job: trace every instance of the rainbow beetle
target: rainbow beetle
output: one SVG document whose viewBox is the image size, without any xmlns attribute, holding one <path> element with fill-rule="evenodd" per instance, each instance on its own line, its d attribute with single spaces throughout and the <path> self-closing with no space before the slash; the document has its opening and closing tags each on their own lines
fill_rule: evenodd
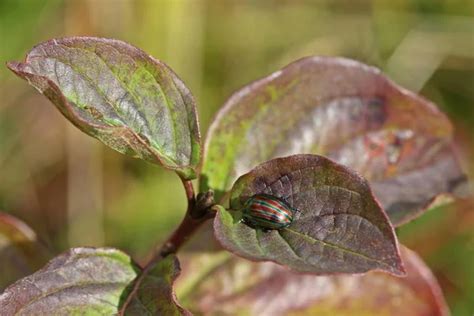
<svg viewBox="0 0 474 316">
<path fill-rule="evenodd" d="M 242 210 L 243 220 L 248 226 L 255 228 L 259 228 L 265 231 L 282 229 L 287 227 L 292 223 L 296 210 L 289 206 L 287 202 L 271 195 L 265 194 L 256 194 L 246 201 Z"/>
</svg>

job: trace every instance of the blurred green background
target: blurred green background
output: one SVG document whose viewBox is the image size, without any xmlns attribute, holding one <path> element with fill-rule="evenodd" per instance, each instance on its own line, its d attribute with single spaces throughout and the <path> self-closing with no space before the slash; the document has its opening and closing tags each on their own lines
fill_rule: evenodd
<svg viewBox="0 0 474 316">
<path fill-rule="evenodd" d="M 203 135 L 218 108 L 234 90 L 301 57 L 309 55 L 346 56 L 382 68 L 388 76 L 403 86 L 433 100 L 452 120 L 456 127 L 456 138 L 467 170 L 472 170 L 474 121 L 474 1 L 466 0 L 318 1 L 138 0 L 0 0 L 0 181 L 0 209 L 15 215 L 30 224 L 46 242 L 59 251 L 76 245 L 105 245 L 119 247 L 143 260 L 152 247 L 164 239 L 178 223 L 185 210 L 184 194 L 178 177 L 149 164 L 120 155 L 81 133 L 71 126 L 47 100 L 3 67 L 4 61 L 21 59 L 32 46 L 49 38 L 76 35 L 110 37 L 128 41 L 170 65 L 188 85 L 197 99 Z M 399 230 L 401 241 L 421 254 L 438 277 L 454 315 L 474 315 L 474 208 L 472 203 L 460 202 L 449 206 L 435 209 Z"/>
</svg>

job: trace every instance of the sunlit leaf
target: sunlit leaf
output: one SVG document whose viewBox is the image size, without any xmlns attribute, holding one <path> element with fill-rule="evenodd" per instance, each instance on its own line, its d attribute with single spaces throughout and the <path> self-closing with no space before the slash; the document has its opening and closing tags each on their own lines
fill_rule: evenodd
<svg viewBox="0 0 474 316">
<path fill-rule="evenodd" d="M 196 168 L 200 159 L 200 137 L 194 98 L 184 84 L 168 66 L 127 43 L 115 40 L 86 37 L 72 37 L 74 38 L 55 39 L 38 45 L 29 52 L 25 62 L 9 62 L 8 67 L 20 77 L 26 80 L 54 103 L 65 117 L 84 132 L 100 140 L 115 150 L 176 170 L 183 178 L 194 178 Z"/>
<path fill-rule="evenodd" d="M 0 212 L 0 291 L 4 288 L 20 278 L 30 274 L 45 264 L 49 256 L 48 250 L 38 240 L 34 231 L 24 223 L 18 219 L 11 216 L 5 213 Z"/>
<path fill-rule="evenodd" d="M 241 89 L 230 97 L 213 122 L 206 140 L 206 152 L 201 181 L 202 190 L 209 187 L 215 190 L 217 198 L 230 189 L 235 180 L 258 164 L 273 158 L 302 153 L 309 153 L 325 155 L 358 171 L 370 181 L 376 195 L 389 215 L 394 225 L 399 225 L 419 215 L 439 193 L 460 193 L 465 187 L 466 179 L 451 148 L 452 127 L 448 119 L 432 103 L 396 85 L 381 74 L 379 70 L 351 60 L 340 58 L 308 57 L 295 62 L 276 72 Z"/>
<path fill-rule="evenodd" d="M 221 209 L 215 219 L 214 226 L 217 238 L 225 248 L 241 256 L 254 260 L 263 261 L 270 260 L 290 267 L 295 270 L 317 274 L 346 273 L 358 273 L 378 269 L 399 275 L 404 274 L 393 229 L 387 217 L 373 196 L 367 181 L 353 171 L 326 158 L 314 155 L 296 155 L 284 158 L 278 158 L 262 164 L 238 179 L 231 192 L 230 210 Z M 255 194 L 268 194 L 286 201 L 295 211 L 295 218 L 290 226 L 284 229 L 267 231 L 252 228 L 242 221 L 242 210 L 246 201 Z"/>
<path fill-rule="evenodd" d="M 123 252 L 110 248 L 74 248 L 51 260 L 44 268 L 33 274 L 16 282 L 5 290 L 0 296 L 0 315 L 70 315 L 75 314 L 86 315 L 114 315 L 118 313 L 129 292 L 134 280 L 140 272 L 140 268 Z M 147 311 L 149 315 L 157 315 L 158 311 L 167 311 L 171 315 L 179 315 L 181 308 L 177 306 L 172 293 L 171 285 L 177 273 L 174 256 L 159 263 L 147 280 L 142 291 L 151 291 L 147 294 L 142 293 L 133 300 L 132 306 L 141 305 L 141 311 Z"/>
<path fill-rule="evenodd" d="M 409 316 L 448 316 L 449 312 L 438 283 L 429 269 L 415 253 L 405 248 L 401 248 L 402 257 L 405 263 L 407 275 L 404 279 L 377 272 L 371 272 L 363 275 L 349 276 L 316 276 L 295 273 L 272 263 L 256 263 L 221 253 L 194 255 L 189 255 L 182 258 L 184 273 L 176 285 L 179 299 L 187 304 L 194 313 L 205 315 L 238 315 L 281 316 L 286 315 L 351 316 L 355 315 L 376 316 L 404 315 Z"/>
</svg>

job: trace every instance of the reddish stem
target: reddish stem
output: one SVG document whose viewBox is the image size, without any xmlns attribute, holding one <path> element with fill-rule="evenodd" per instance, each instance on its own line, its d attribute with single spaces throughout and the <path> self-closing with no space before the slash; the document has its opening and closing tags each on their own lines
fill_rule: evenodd
<svg viewBox="0 0 474 316">
<path fill-rule="evenodd" d="M 165 257 L 169 254 L 177 252 L 182 245 L 187 241 L 204 222 L 210 218 L 209 216 L 202 217 L 198 219 L 193 219 L 190 214 L 191 213 L 186 213 L 185 217 L 178 227 L 163 245 L 159 251 L 157 255 L 161 257 Z"/>
<path fill-rule="evenodd" d="M 159 260 L 163 259 L 168 255 L 177 252 L 181 247 L 196 231 L 205 221 L 215 216 L 215 212 L 211 208 L 208 212 L 203 212 L 196 207 L 196 198 L 191 180 L 182 180 L 188 203 L 186 214 L 179 226 L 145 266 L 142 272 L 134 282 L 134 286 L 120 310 L 119 315 L 124 315 L 125 311 L 130 304 L 134 296 L 135 296 L 142 281 Z"/>
</svg>

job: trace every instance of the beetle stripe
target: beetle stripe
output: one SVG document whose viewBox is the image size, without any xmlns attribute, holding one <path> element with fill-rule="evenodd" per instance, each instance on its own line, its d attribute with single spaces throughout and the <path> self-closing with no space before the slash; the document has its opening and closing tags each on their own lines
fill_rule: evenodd
<svg viewBox="0 0 474 316">
<path fill-rule="evenodd" d="M 256 219 L 258 221 L 264 221 L 270 223 L 281 225 L 284 225 L 291 222 L 288 220 L 276 220 L 273 218 L 268 218 L 264 216 L 260 216 L 262 217 L 253 218 Z"/>
<path fill-rule="evenodd" d="M 276 221 L 276 220 L 272 218 L 269 218 L 262 216 L 258 217 L 252 217 L 252 220 L 258 222 L 263 222 L 275 224 L 286 224 L 286 222 Z"/>
<path fill-rule="evenodd" d="M 291 215 L 289 215 L 286 207 L 281 207 L 283 206 L 277 207 L 275 207 L 264 202 L 256 202 L 256 204 L 262 206 L 267 207 L 268 211 L 271 212 L 275 212 L 280 214 L 284 214 L 289 220 L 290 216 Z"/>
<path fill-rule="evenodd" d="M 287 223 L 291 222 L 291 220 L 285 217 L 279 217 L 271 214 L 265 213 L 257 213 L 259 214 L 251 213 L 252 217 L 257 219 L 262 218 L 269 221 L 278 222 Z"/>
<path fill-rule="evenodd" d="M 268 206 L 264 205 L 255 205 L 252 207 L 252 211 L 264 214 L 266 213 L 271 214 L 278 217 L 282 216 L 289 217 L 287 213 L 282 210 L 278 209 L 270 208 Z"/>
<path fill-rule="evenodd" d="M 281 222 L 281 221 L 285 222 L 289 222 L 290 221 L 289 219 L 285 217 L 286 218 L 279 217 L 275 215 L 266 213 L 259 213 L 255 214 L 256 213 L 252 214 L 256 218 L 262 218 L 262 217 L 269 220 L 274 221 Z"/>
<path fill-rule="evenodd" d="M 265 227 L 277 228 L 281 228 L 286 226 L 289 223 L 287 222 L 279 222 L 274 220 L 270 220 L 263 218 L 254 218 L 252 217 L 248 219 L 250 222 L 258 224 L 264 224 Z"/>
<path fill-rule="evenodd" d="M 276 209 L 263 204 L 254 203 L 250 208 L 250 212 L 252 213 L 261 214 L 266 214 L 275 216 L 280 217 L 284 215 L 284 216 L 288 215 L 283 211 L 285 210 Z"/>
<path fill-rule="evenodd" d="M 279 209 L 265 203 L 256 203 L 251 206 L 254 207 L 264 209 L 269 211 L 270 212 L 274 211 L 277 212 L 279 211 Z"/>
<path fill-rule="evenodd" d="M 257 209 L 253 209 L 252 211 L 251 209 L 251 214 L 253 214 L 255 216 L 266 216 L 272 218 L 276 220 L 282 220 L 284 217 L 286 220 L 286 216 L 283 215 L 283 214 L 272 211 L 270 212 L 266 210 Z"/>
<path fill-rule="evenodd" d="M 260 202 L 261 202 L 269 204 L 275 207 L 282 208 L 286 208 L 290 207 L 281 201 L 273 199 L 267 198 L 262 198 L 260 197 L 256 199 L 253 201 Z"/>
<path fill-rule="evenodd" d="M 270 199 L 266 198 L 268 199 L 261 199 L 262 202 L 272 205 L 272 206 L 280 208 L 280 207 L 285 206 L 279 201 L 278 201 Z"/>
</svg>

